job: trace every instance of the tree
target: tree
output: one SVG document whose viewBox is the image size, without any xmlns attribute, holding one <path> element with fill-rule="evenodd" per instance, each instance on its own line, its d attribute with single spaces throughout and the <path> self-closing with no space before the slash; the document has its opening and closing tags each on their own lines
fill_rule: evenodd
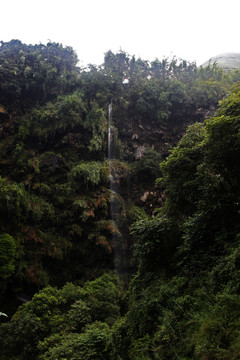
<svg viewBox="0 0 240 360">
<path fill-rule="evenodd" d="M 17 311 L 9 322 L 0 325 L 0 334 L 1 356 L 5 359 L 16 359 L 20 360 L 37 359 L 62 359 L 63 357 L 68 359 L 110 359 L 111 343 L 110 345 L 111 333 L 110 328 L 120 315 L 121 285 L 116 275 L 103 274 L 100 278 L 85 283 L 82 287 L 68 282 L 61 290 L 51 286 L 44 288 L 34 295 L 31 301 L 19 307 Z"/>
<path fill-rule="evenodd" d="M 86 327 L 84 332 L 80 333 L 71 334 L 67 334 L 63 336 L 56 335 L 46 339 L 39 344 L 39 348 L 42 354 L 37 358 L 40 360 L 56 360 L 60 359 L 79 360 L 111 360 L 111 332 L 107 324 L 98 322 L 94 323 Z"/>
<path fill-rule="evenodd" d="M 8 278 L 13 272 L 15 268 L 14 264 L 15 260 L 16 252 L 16 245 L 14 239 L 10 235 L 5 233 L 0 235 L 0 276 L 3 280 L 4 279 Z"/>
<path fill-rule="evenodd" d="M 23 113 L 28 108 L 33 106 L 37 103 L 42 103 L 66 92 L 75 90 L 78 83 L 79 68 L 77 68 L 77 58 L 76 54 L 71 47 L 64 47 L 58 43 L 52 43 L 33 45 L 22 44 L 20 40 L 12 40 L 9 42 L 1 42 L 0 51 L 0 82 L 2 90 L 0 97 L 0 103 L 8 109 L 10 113 L 14 112 Z"/>
</svg>

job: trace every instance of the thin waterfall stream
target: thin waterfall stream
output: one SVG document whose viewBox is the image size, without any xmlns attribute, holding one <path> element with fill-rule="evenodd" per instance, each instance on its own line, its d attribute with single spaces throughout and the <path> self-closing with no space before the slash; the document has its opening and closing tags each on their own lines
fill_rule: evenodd
<svg viewBox="0 0 240 360">
<path fill-rule="evenodd" d="M 122 219 L 122 215 L 124 207 L 124 202 L 119 193 L 119 181 L 117 178 L 117 165 L 118 161 L 115 157 L 114 152 L 114 146 L 113 142 L 114 134 L 114 127 L 112 123 L 112 109 L 113 111 L 112 100 L 108 107 L 108 152 L 109 174 L 110 200 L 110 216 L 113 223 L 114 230 L 112 234 L 112 240 L 114 260 L 114 266 L 116 271 L 120 277 L 126 277 L 126 258 L 125 254 L 126 250 L 126 242 L 123 234 L 121 230 L 123 221 Z"/>
<path fill-rule="evenodd" d="M 112 100 L 111 102 L 108 106 L 108 161 L 112 160 L 111 159 L 111 123 L 112 107 Z"/>
</svg>

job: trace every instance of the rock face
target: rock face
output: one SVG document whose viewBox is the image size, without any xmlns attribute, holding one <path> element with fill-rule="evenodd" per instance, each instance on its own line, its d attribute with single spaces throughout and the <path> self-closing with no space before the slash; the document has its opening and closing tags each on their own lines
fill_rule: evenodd
<svg viewBox="0 0 240 360">
<path fill-rule="evenodd" d="M 232 69 L 232 70 L 240 68 L 240 53 L 222 53 L 224 54 L 220 54 L 211 58 L 207 61 L 202 64 L 202 66 L 206 66 L 210 63 L 211 65 L 216 62 L 218 66 L 226 70 Z"/>
</svg>

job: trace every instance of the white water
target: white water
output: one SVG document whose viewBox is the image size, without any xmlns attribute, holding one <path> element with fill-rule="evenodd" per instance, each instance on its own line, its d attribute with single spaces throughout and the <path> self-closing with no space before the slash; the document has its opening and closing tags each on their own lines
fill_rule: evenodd
<svg viewBox="0 0 240 360">
<path fill-rule="evenodd" d="M 112 100 L 111 102 L 108 106 L 108 159 L 110 162 L 111 158 L 111 123 L 112 107 Z M 111 176 L 110 174 L 109 176 Z M 110 181 L 111 183 L 111 180 Z"/>
<path fill-rule="evenodd" d="M 111 152 L 112 148 L 111 144 L 112 142 L 112 100 L 111 102 L 108 106 L 108 152 L 109 174 L 110 196 L 110 215 L 111 219 L 116 227 L 117 227 L 117 218 L 119 214 L 118 214 L 115 203 L 118 196 L 115 182 L 114 181 L 114 175 L 113 177 L 114 172 L 112 167 L 114 166 L 114 162 L 112 158 L 113 157 Z M 120 255 L 118 249 L 118 244 L 119 240 L 117 235 L 114 232 L 112 235 L 112 242 L 114 259 L 114 263 L 115 269 L 119 275 L 120 263 L 121 262 Z"/>
<path fill-rule="evenodd" d="M 113 190 L 114 183 L 114 179 L 112 173 L 112 156 L 111 151 L 112 133 L 112 123 L 111 125 L 112 119 L 112 100 L 111 102 L 108 106 L 108 155 L 109 173 L 109 180 L 111 193 L 110 198 L 111 216 L 111 220 L 115 220 L 113 218 L 113 210 L 112 205 L 113 201 L 113 197 L 115 193 L 114 188 Z"/>
<path fill-rule="evenodd" d="M 119 222 L 122 210 L 119 205 L 122 201 L 121 197 L 118 192 L 119 191 L 118 184 L 115 178 L 114 164 L 116 160 L 114 158 L 114 154 L 112 154 L 112 150 L 114 153 L 114 147 L 112 147 L 113 133 L 114 128 L 112 125 L 112 109 L 113 111 L 112 100 L 108 107 L 108 152 L 109 174 L 110 196 L 110 213 L 111 219 L 116 227 L 118 231 L 112 234 L 112 242 L 114 259 L 114 263 L 115 269 L 118 274 L 121 278 L 128 276 L 123 274 L 126 270 L 126 260 L 125 256 L 126 246 L 126 242 L 123 235 L 120 231 L 121 226 Z"/>
</svg>

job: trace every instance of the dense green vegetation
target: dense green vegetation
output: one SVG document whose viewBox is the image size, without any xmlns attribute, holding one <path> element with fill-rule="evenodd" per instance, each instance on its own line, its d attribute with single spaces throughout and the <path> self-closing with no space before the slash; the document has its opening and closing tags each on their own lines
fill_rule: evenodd
<svg viewBox="0 0 240 360">
<path fill-rule="evenodd" d="M 239 136 L 240 90 L 238 85 L 228 98 L 222 102 L 216 116 L 207 120 L 204 124 L 197 123 L 189 127 L 186 134 L 161 166 L 163 177 L 157 180 L 165 185 L 167 201 L 154 219 L 138 222 L 131 228 L 139 240 L 136 247 L 139 263 L 138 272 L 130 285 L 131 301 L 130 308 L 118 330 L 122 331 L 123 327 L 127 325 L 128 330 L 124 344 L 131 339 L 127 357 L 123 348 L 122 359 L 148 358 L 152 359 L 239 359 L 239 265 L 238 261 L 239 247 L 239 167 L 238 163 L 240 147 Z M 139 344 L 144 347 L 139 353 Z"/>
<path fill-rule="evenodd" d="M 7 313 L 10 317 L 0 316 L 0 338 L 1 360 L 49 359 L 130 360 L 203 359 L 232 360 L 240 358 L 239 226 L 240 220 L 239 162 L 240 150 L 240 102 L 239 71 L 225 73 L 215 65 L 197 68 L 195 64 L 176 58 L 150 62 L 130 56 L 122 51 L 115 54 L 109 51 L 105 54 L 104 64 L 81 69 L 73 49 L 56 43 L 26 45 L 17 40 L 0 45 L 0 261 L 0 315 Z M 113 110 L 111 116 L 111 160 L 108 159 L 108 106 L 111 101 Z"/>
</svg>

